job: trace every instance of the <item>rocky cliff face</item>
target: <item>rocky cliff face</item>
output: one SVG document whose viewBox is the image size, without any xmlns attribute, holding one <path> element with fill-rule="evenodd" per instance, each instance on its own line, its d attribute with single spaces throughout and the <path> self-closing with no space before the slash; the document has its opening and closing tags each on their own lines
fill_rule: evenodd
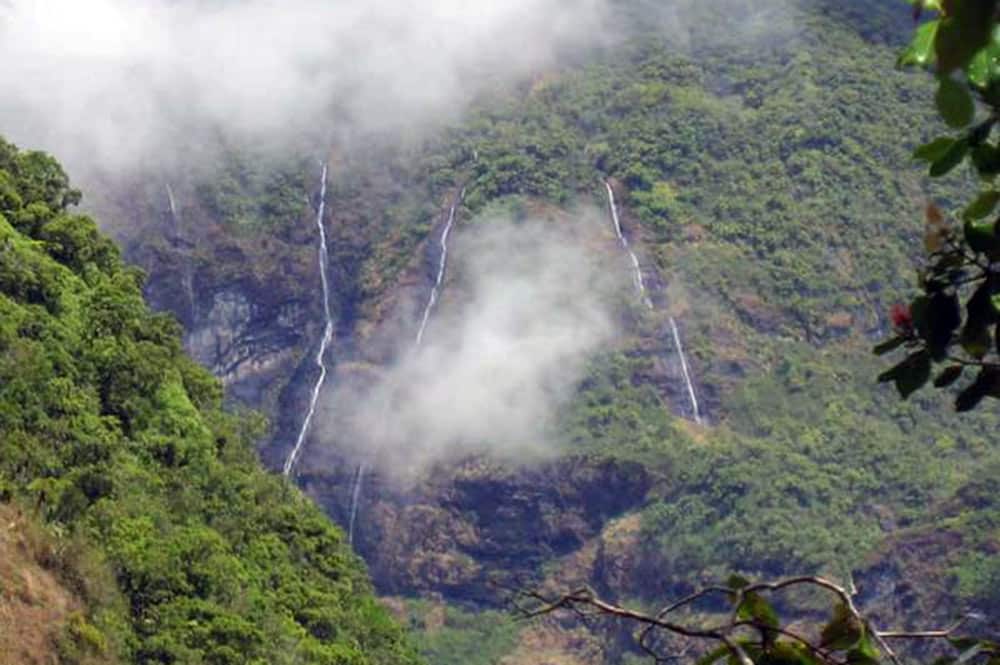
<svg viewBox="0 0 1000 665">
<path fill-rule="evenodd" d="M 439 467 L 405 488 L 376 472 L 367 478 L 357 510 L 356 549 L 365 557 L 378 587 L 386 594 L 440 594 L 446 599 L 492 605 L 501 601 L 499 583 L 512 586 L 527 580 L 540 581 L 553 574 L 553 562 L 569 576 L 610 586 L 626 585 L 623 564 L 614 562 L 620 538 L 605 535 L 610 525 L 643 505 L 654 479 L 642 464 L 570 455 L 535 466 L 504 466 L 479 458 Z M 265 410 L 275 424 L 274 436 L 261 452 L 272 469 L 280 466 L 290 435 L 298 426 L 312 371 L 311 350 L 321 331 L 314 239 L 308 234 L 307 209 L 303 209 L 302 222 L 264 240 L 254 235 L 241 236 L 209 220 L 196 204 L 186 205 L 183 189 L 166 238 L 151 230 L 130 242 L 129 256 L 150 273 L 145 294 L 155 307 L 173 312 L 186 327 L 185 343 L 190 353 L 224 381 L 231 399 Z M 437 271 L 441 248 L 436 242 L 457 189 L 442 197 L 426 238 L 415 248 L 391 287 L 381 289 L 379 299 L 348 303 L 353 282 L 335 280 L 341 325 L 331 356 L 339 375 L 373 371 L 391 360 L 399 338 L 410 334 Z M 318 461 L 304 460 L 299 481 L 339 524 L 348 525 L 358 459 L 326 450 Z M 654 334 L 635 351 L 649 360 L 647 373 L 634 380 L 657 386 L 667 403 L 681 405 L 687 399 L 677 381 L 679 368 L 668 336 Z M 327 219 L 333 246 L 345 252 L 352 245 L 350 214 L 335 206 Z M 665 288 L 650 265 L 646 269 L 658 304 L 665 304 Z M 538 203 L 537 215 L 565 215 Z M 625 212 L 628 232 L 638 234 L 638 224 Z M 610 242 L 601 251 L 614 252 Z"/>
<path fill-rule="evenodd" d="M 582 551 L 610 521 L 642 505 L 653 480 L 641 464 L 569 457 L 530 467 L 511 467 L 479 459 L 437 468 L 414 486 L 401 490 L 389 480 L 370 476 L 359 508 L 354 545 L 367 560 L 380 591 L 396 596 L 434 592 L 452 600 L 497 604 L 507 589 L 545 579 L 547 564 Z M 302 474 L 303 488 L 334 516 L 346 517 L 350 506 L 350 474 L 316 473 Z"/>
</svg>

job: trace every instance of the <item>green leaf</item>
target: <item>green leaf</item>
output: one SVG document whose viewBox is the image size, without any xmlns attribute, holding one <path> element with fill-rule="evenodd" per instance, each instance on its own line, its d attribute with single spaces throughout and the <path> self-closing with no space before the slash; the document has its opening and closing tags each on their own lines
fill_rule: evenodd
<svg viewBox="0 0 1000 665">
<path fill-rule="evenodd" d="M 696 663 L 696 665 L 711 665 L 716 662 L 729 655 L 729 649 L 727 646 L 723 645 L 711 651 L 700 658 Z"/>
<path fill-rule="evenodd" d="M 977 643 L 962 653 L 955 662 L 955 665 L 961 665 L 966 662 L 970 661 L 974 657 L 979 654 L 982 649 L 982 644 Z"/>
<path fill-rule="evenodd" d="M 930 323 L 928 314 L 930 311 L 930 296 L 922 295 L 915 298 L 910 305 L 910 312 L 914 327 L 922 338 L 927 339 L 930 333 Z"/>
<path fill-rule="evenodd" d="M 956 400 L 956 411 L 965 412 L 975 409 L 986 396 L 1000 397 L 1000 371 L 992 367 L 984 367 L 979 374 L 974 382 L 960 393 Z"/>
<path fill-rule="evenodd" d="M 781 641 L 772 645 L 771 648 L 767 649 L 761 658 L 755 661 L 755 665 L 816 665 L 817 662 L 810 652 L 801 643 L 786 641 Z"/>
<path fill-rule="evenodd" d="M 994 280 L 986 279 L 976 290 L 966 303 L 966 321 L 959 340 L 965 352 L 975 358 L 983 358 L 988 352 L 992 344 L 991 334 L 989 328 L 998 321 L 998 315 L 993 305 L 993 295 L 997 290 Z"/>
<path fill-rule="evenodd" d="M 962 323 L 961 306 L 957 295 L 937 292 L 930 299 L 926 316 L 926 337 L 931 355 L 936 361 L 944 358 L 951 343 L 954 333 Z"/>
<path fill-rule="evenodd" d="M 968 637 L 948 637 L 947 640 L 955 649 L 961 652 L 965 651 L 979 644 L 979 640 Z"/>
<path fill-rule="evenodd" d="M 926 384 L 930 379 L 932 365 L 930 353 L 926 351 L 921 351 L 911 355 L 894 367 L 879 376 L 879 382 L 893 382 L 903 399 L 907 398 Z"/>
<path fill-rule="evenodd" d="M 998 246 L 998 239 L 996 235 L 996 225 L 995 221 L 980 222 L 969 220 L 963 226 L 964 235 L 966 242 L 973 251 L 979 253 L 989 253 L 995 250 Z"/>
<path fill-rule="evenodd" d="M 967 220 L 979 220 L 989 215 L 995 208 L 1000 199 L 1000 191 L 992 190 L 988 190 L 980 193 L 974 201 L 967 207 L 963 213 L 963 218 Z"/>
<path fill-rule="evenodd" d="M 930 163 L 934 163 L 944 156 L 954 145 L 958 140 L 950 137 L 939 137 L 928 143 L 915 148 L 913 158 Z"/>
<path fill-rule="evenodd" d="M 961 377 L 964 367 L 961 365 L 953 365 L 944 369 L 934 380 L 933 385 L 937 388 L 944 388 L 950 386 Z"/>
<path fill-rule="evenodd" d="M 971 156 L 973 164 L 976 169 L 978 174 L 983 177 L 988 177 L 996 175 L 1000 172 L 1000 149 L 993 145 L 985 143 L 976 146 L 972 151 Z"/>
<path fill-rule="evenodd" d="M 854 647 L 861 639 L 863 635 L 863 627 L 860 622 L 843 603 L 838 603 L 834 609 L 834 615 L 830 622 L 822 629 L 820 646 L 825 649 L 832 650 L 845 650 Z"/>
<path fill-rule="evenodd" d="M 960 337 L 960 343 L 964 351 L 970 356 L 977 359 L 982 359 L 989 351 L 992 341 L 987 323 L 983 322 L 978 323 L 970 321 L 965 326 Z"/>
<path fill-rule="evenodd" d="M 846 661 L 848 665 L 877 665 L 880 663 L 879 652 L 872 643 L 869 635 L 865 633 L 855 647 L 848 652 Z"/>
<path fill-rule="evenodd" d="M 937 57 L 938 71 L 942 74 L 948 74 L 957 69 L 964 69 L 979 51 L 989 44 L 994 23 L 992 19 L 996 4 L 996 0 L 967 0 L 962 2 L 951 2 L 949 8 L 951 15 L 942 19 L 934 39 L 935 53 Z"/>
<path fill-rule="evenodd" d="M 907 341 L 905 337 L 897 336 L 875 346 L 873 349 L 873 353 L 879 356 L 884 355 L 896 349 L 901 346 Z"/>
<path fill-rule="evenodd" d="M 778 616 L 772 605 L 760 594 L 751 592 L 746 595 L 737 612 L 739 618 L 747 620 L 752 620 L 764 626 L 775 628 L 781 624 Z"/>
<path fill-rule="evenodd" d="M 988 139 L 996 122 L 994 118 L 990 117 L 977 125 L 970 131 L 968 136 L 970 144 L 973 148 L 980 146 Z"/>
<path fill-rule="evenodd" d="M 732 589 L 737 590 L 742 589 L 750 585 L 750 581 L 743 577 L 737 574 L 731 574 L 727 581 L 727 586 Z"/>
<path fill-rule="evenodd" d="M 990 58 L 989 49 L 982 49 L 975 55 L 966 68 L 966 75 L 970 83 L 979 88 L 986 88 L 990 80 Z"/>
<path fill-rule="evenodd" d="M 960 139 L 955 142 L 942 156 L 932 163 L 929 171 L 930 177 L 940 177 L 945 175 L 951 171 L 962 162 L 968 153 L 970 148 L 969 143 L 967 139 Z"/>
<path fill-rule="evenodd" d="M 949 76 L 941 76 L 939 80 L 939 87 L 935 97 L 936 106 L 940 115 L 949 126 L 956 129 L 963 128 L 972 122 L 975 114 L 975 105 L 972 97 L 967 87 Z"/>
<path fill-rule="evenodd" d="M 936 19 L 927 22 L 918 27 L 909 45 L 900 56 L 896 65 L 900 67 L 913 66 L 925 66 L 933 63 L 935 56 L 934 43 L 941 20 Z"/>
</svg>

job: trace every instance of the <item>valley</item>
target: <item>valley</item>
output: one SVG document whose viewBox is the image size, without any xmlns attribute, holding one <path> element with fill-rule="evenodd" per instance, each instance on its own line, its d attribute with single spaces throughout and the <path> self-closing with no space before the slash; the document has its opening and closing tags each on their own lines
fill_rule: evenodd
<svg viewBox="0 0 1000 665">
<path fill-rule="evenodd" d="M 25 438 L 0 466 L 0 499 L 47 503 L 41 517 L 97 536 L 101 575 L 117 574 L 123 596 L 76 599 L 72 573 L 51 580 L 21 562 L 63 609 L 55 621 L 122 637 L 142 663 L 290 662 L 573 665 L 646 663 L 628 627 L 560 618 L 523 623 L 509 612 L 510 591 L 529 588 L 555 594 L 588 584 L 605 597 L 649 610 L 736 572 L 754 580 L 813 573 L 856 585 L 858 602 L 885 626 L 945 621 L 968 608 L 995 617 L 1000 604 L 997 414 L 991 407 L 965 417 L 929 389 L 904 401 L 875 379 L 883 369 L 870 348 L 891 333 L 890 308 L 911 298 L 922 245 L 924 199 L 955 205 L 970 193 L 962 183 L 926 179 L 912 163 L 913 148 L 940 131 L 929 77 L 892 68 L 913 26 L 905 8 L 823 0 L 736 2 L 614 0 L 602 18 L 605 34 L 482 87 L 470 87 L 460 109 L 411 126 L 369 125 L 333 104 L 328 127 L 302 129 L 286 147 L 200 134 L 178 139 L 177 152 L 213 155 L 196 165 L 148 161 L 122 175 L 82 171 L 83 207 L 144 274 L 141 296 L 157 314 L 139 312 L 138 277 L 109 257 L 97 270 L 56 256 L 48 221 L 32 223 L 28 202 L 0 210 L 0 239 L 32 276 L 0 268 L 5 323 L 0 329 L 0 433 Z M 198 640 L 231 644 L 225 652 L 183 640 L 189 621 L 212 624 Z M 54 443 L 68 437 L 95 440 L 84 464 Z M 60 396 L 56 375 L 67 366 L 83 399 Z M 492 65 L 476 61 L 456 75 L 492 81 Z M 0 168 L 15 172 L 25 157 L 4 142 Z M 50 298 L 19 292 L 21 281 L 72 294 Z M 80 663 L 109 662 L 79 637 Z M 23 383 L 24 357 L 39 365 L 36 383 Z M 97 310 L 104 289 L 127 304 Z M 31 408 L 30 394 L 44 385 L 44 405 Z"/>
</svg>

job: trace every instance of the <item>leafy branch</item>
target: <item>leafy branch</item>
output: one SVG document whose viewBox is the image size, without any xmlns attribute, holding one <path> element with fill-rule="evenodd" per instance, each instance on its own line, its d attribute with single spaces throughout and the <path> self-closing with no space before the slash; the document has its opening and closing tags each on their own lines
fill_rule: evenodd
<svg viewBox="0 0 1000 665">
<path fill-rule="evenodd" d="M 523 619 L 532 619 L 567 611 L 586 621 L 596 617 L 616 618 L 642 628 L 637 635 L 637 645 L 658 663 L 676 660 L 685 654 L 673 653 L 667 637 L 690 638 L 716 646 L 697 661 L 699 665 L 710 665 L 724 658 L 734 665 L 875 665 L 886 662 L 901 665 L 902 661 L 889 642 L 938 640 L 949 644 L 955 654 L 935 660 L 935 665 L 959 665 L 981 662 L 993 665 L 1000 661 L 1000 643 L 957 637 L 957 633 L 974 615 L 967 615 L 945 628 L 922 630 L 879 630 L 857 607 L 853 599 L 854 591 L 823 577 L 815 576 L 797 576 L 770 582 L 751 582 L 739 576 L 732 576 L 726 585 L 708 586 L 667 605 L 655 613 L 640 611 L 601 599 L 592 588 L 584 587 L 551 599 L 535 591 L 516 591 L 512 599 L 516 611 Z M 821 627 L 806 633 L 800 622 L 784 623 L 768 596 L 803 588 L 817 589 L 833 598 L 832 617 Z M 731 605 L 723 620 L 708 619 L 684 621 L 675 617 L 681 610 L 691 609 L 697 602 L 714 597 L 723 599 Z"/>
<path fill-rule="evenodd" d="M 912 42 L 899 58 L 899 67 L 921 66 L 933 72 L 939 82 L 935 102 L 939 115 L 957 135 L 940 137 L 916 149 L 913 157 L 927 163 L 930 178 L 943 177 L 964 163 L 971 165 L 981 184 L 980 194 L 960 211 L 948 215 L 931 202 L 926 207 L 925 245 L 926 259 L 918 275 L 921 293 L 907 305 L 896 305 L 891 313 L 895 335 L 873 349 L 878 356 L 903 348 L 909 352 L 901 361 L 878 377 L 881 382 L 893 382 L 904 400 L 930 382 L 941 390 L 957 383 L 969 371 L 976 375 L 961 388 L 955 402 L 957 411 L 972 411 L 987 397 L 1000 398 L 1000 218 L 997 214 L 1000 196 L 996 180 L 1000 172 L 1000 145 L 993 135 L 1000 119 L 1000 33 L 997 29 L 998 0 L 911 0 L 918 25 Z M 934 366 L 944 366 L 934 375 Z"/>
</svg>

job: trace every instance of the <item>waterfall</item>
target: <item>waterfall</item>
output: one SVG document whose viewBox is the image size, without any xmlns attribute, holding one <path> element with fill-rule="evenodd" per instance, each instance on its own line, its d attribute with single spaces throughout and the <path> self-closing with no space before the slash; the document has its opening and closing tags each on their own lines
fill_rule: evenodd
<svg viewBox="0 0 1000 665">
<path fill-rule="evenodd" d="M 637 256 L 631 248 L 623 233 L 613 190 L 609 183 L 606 180 L 604 183 L 607 190 L 609 205 L 616 234 L 619 241 L 630 258 L 633 268 L 633 282 L 640 297 L 647 308 L 653 310 L 653 304 L 646 292 L 644 280 L 639 262 Z"/>
<path fill-rule="evenodd" d="M 357 514 L 363 479 L 365 471 L 365 464 L 363 463 L 358 466 L 353 487 L 349 523 L 349 544 L 353 546 L 355 525 Z"/>
<path fill-rule="evenodd" d="M 436 279 L 425 307 L 415 340 L 414 346 L 418 349 L 421 345 L 426 328 L 433 310 L 438 301 L 446 270 L 448 253 L 448 240 L 455 222 L 457 209 L 465 197 L 466 191 L 464 187 L 452 205 L 446 223 L 439 240 L 441 251 Z M 366 464 L 362 462 L 358 467 L 352 492 L 348 534 L 350 545 L 354 540 L 354 530 L 361 493 L 361 489 L 366 468 Z"/>
<path fill-rule="evenodd" d="M 284 464 L 283 473 L 286 477 L 290 475 L 297 461 L 316 410 L 317 403 L 327 375 L 327 368 L 324 357 L 333 337 L 334 323 L 331 311 L 329 281 L 327 272 L 328 266 L 328 252 L 326 231 L 323 224 L 326 202 L 328 165 L 323 164 L 320 197 L 316 219 L 319 241 L 319 272 L 321 278 L 325 327 L 321 343 L 315 358 L 315 363 L 321 372 L 313 388 L 307 413 L 304 419 L 295 444 Z"/>
<path fill-rule="evenodd" d="M 464 187 L 459 196 L 452 204 L 446 224 L 442 232 L 439 242 L 441 251 L 437 276 L 428 301 L 425 307 L 420 325 L 415 340 L 415 346 L 420 347 L 432 311 L 438 301 L 440 290 L 446 270 L 448 251 L 448 239 L 454 224 L 457 207 L 464 199 L 465 191 Z"/>
<path fill-rule="evenodd" d="M 680 361 L 683 376 L 690 401 L 693 419 L 699 425 L 704 424 L 699 405 L 692 381 L 685 353 L 684 352 L 680 334 L 675 319 L 671 316 L 669 321 L 675 345 Z"/>
<path fill-rule="evenodd" d="M 638 258 L 632 249 L 623 233 L 613 190 L 609 182 L 604 181 L 608 197 L 609 206 L 617 238 L 630 258 L 633 268 L 633 282 L 639 295 L 648 310 L 653 310 L 653 304 L 646 291 L 645 284 Z M 692 418 L 699 425 L 704 423 L 691 377 L 691 374 L 684 351 L 679 330 L 674 318 L 670 315 L 669 322 L 674 343 L 679 359 L 683 377 L 690 402 Z"/>
<path fill-rule="evenodd" d="M 170 183 L 166 183 L 165 187 L 168 200 L 168 203 L 171 219 L 176 226 L 178 218 L 174 194 Z"/>
<path fill-rule="evenodd" d="M 182 277 L 182 281 L 184 289 L 188 302 L 190 313 L 190 323 L 193 328 L 196 316 L 196 303 L 193 284 L 193 271 L 189 261 L 188 261 Z M 175 238 L 179 241 L 181 237 L 180 219 L 175 200 L 174 192 L 169 181 L 165 186 L 168 204 L 168 208 Z"/>
</svg>

